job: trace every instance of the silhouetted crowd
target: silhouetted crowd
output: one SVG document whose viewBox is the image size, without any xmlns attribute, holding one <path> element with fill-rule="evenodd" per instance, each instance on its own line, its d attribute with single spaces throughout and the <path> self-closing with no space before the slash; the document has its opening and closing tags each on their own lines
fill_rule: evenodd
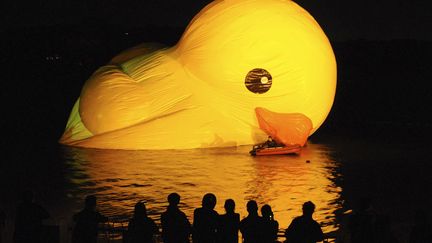
<svg viewBox="0 0 432 243">
<path fill-rule="evenodd" d="M 214 194 L 208 193 L 203 196 L 201 207 L 194 210 L 192 224 L 178 206 L 180 202 L 180 194 L 172 193 L 167 197 L 168 205 L 165 212 L 161 213 L 161 232 L 154 220 L 148 217 L 145 202 L 139 201 L 135 206 L 133 214 L 123 235 L 123 243 L 154 243 L 157 235 L 161 235 L 164 243 L 196 243 L 238 243 L 238 236 L 240 231 L 244 243 L 273 243 L 278 242 L 279 223 L 274 218 L 271 206 L 266 204 L 261 207 L 261 216 L 259 215 L 257 202 L 253 200 L 248 201 L 246 206 L 248 215 L 240 221 L 240 214 L 235 212 L 235 202 L 231 199 L 227 199 L 224 204 L 225 214 L 220 215 L 214 210 L 217 200 Z M 376 214 L 368 200 L 363 200 L 358 209 L 351 214 L 348 221 L 349 241 L 343 242 L 360 243 L 394 243 L 399 241 L 391 234 L 389 218 Z M 33 194 L 30 190 L 23 194 L 22 200 L 17 206 L 13 239 L 15 243 L 46 243 L 42 221 L 51 216 L 45 209 L 33 201 Z M 84 208 L 73 216 L 74 226 L 72 236 L 72 243 L 96 243 L 100 229 L 100 224 L 108 221 L 109 219 L 96 210 L 97 200 L 94 195 L 90 195 L 85 198 Z M 309 201 L 303 204 L 302 208 L 303 214 L 295 218 L 284 232 L 286 243 L 312 243 L 324 241 L 324 235 L 318 222 L 314 220 L 312 216 L 315 210 L 315 205 Z M 418 211 L 415 217 L 415 224 L 411 231 L 409 243 L 423 243 L 432 242 L 432 230 L 426 211 Z M 4 229 L 6 215 L 0 209 L 0 234 Z"/>
<path fill-rule="evenodd" d="M 192 226 L 184 213 L 179 209 L 180 195 L 172 192 L 168 197 L 168 205 L 166 211 L 161 214 L 162 239 L 164 243 L 189 243 L 192 236 L 192 243 L 238 243 L 238 234 L 240 230 L 244 243 L 272 243 L 277 242 L 279 225 L 274 216 L 271 207 L 267 204 L 261 207 L 261 216 L 259 216 L 257 203 L 253 200 L 248 201 L 247 206 L 248 216 L 241 220 L 239 214 L 235 212 L 235 202 L 231 199 L 226 200 L 224 206 L 226 213 L 220 216 L 214 209 L 216 204 L 216 196 L 211 193 L 205 194 L 202 200 L 202 207 L 194 210 Z M 109 219 L 96 211 L 96 196 L 86 196 L 84 209 L 78 213 L 74 215 L 75 227 L 73 233 L 73 243 L 96 243 L 99 223 L 105 222 Z M 303 206 L 303 215 L 294 219 L 292 224 L 288 228 L 285 233 L 286 238 L 291 242 L 305 243 L 322 241 L 324 236 L 318 223 L 311 218 L 316 206 L 311 202 L 306 202 Z M 133 216 L 129 221 L 127 230 L 123 238 L 123 242 L 134 243 L 149 243 L 154 242 L 155 235 L 159 233 L 159 229 L 153 220 L 148 217 L 145 204 L 140 201 L 135 206 Z"/>
</svg>

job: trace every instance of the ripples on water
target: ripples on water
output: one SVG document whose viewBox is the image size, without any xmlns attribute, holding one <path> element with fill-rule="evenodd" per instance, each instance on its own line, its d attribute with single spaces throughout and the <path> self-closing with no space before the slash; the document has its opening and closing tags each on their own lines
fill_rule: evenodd
<svg viewBox="0 0 432 243">
<path fill-rule="evenodd" d="M 231 198 L 236 201 L 236 210 L 243 217 L 247 216 L 246 202 L 252 199 L 257 201 L 260 207 L 268 203 L 272 208 L 281 228 L 286 228 L 294 217 L 301 214 L 301 205 L 308 200 L 313 201 L 317 207 L 314 217 L 322 226 L 324 232 L 330 232 L 338 229 L 334 214 L 342 205 L 340 196 L 341 190 L 334 182 L 337 176 L 337 165 L 328 146 L 313 144 L 309 144 L 302 152 L 300 156 L 277 156 L 255 157 L 249 156 L 250 146 L 231 148 L 152 151 L 134 151 L 64 148 L 64 158 L 70 169 L 67 180 L 72 184 L 69 193 L 70 197 L 80 200 L 90 193 L 96 194 L 98 198 L 99 210 L 117 221 L 126 221 L 131 216 L 133 207 L 137 201 L 142 200 L 146 202 L 149 215 L 159 223 L 160 214 L 164 211 L 167 204 L 166 198 L 169 193 L 176 192 L 181 195 L 181 208 L 192 222 L 193 210 L 201 205 L 202 196 L 209 191 L 217 195 L 218 202 L 215 209 L 220 213 L 224 213 L 223 204 L 226 199 Z"/>
<path fill-rule="evenodd" d="M 249 157 L 249 146 L 234 148 L 155 151 L 125 151 L 84 149 L 63 147 L 58 158 L 57 146 L 47 146 L 47 150 L 29 149 L 25 146 L 15 151 L 17 158 L 3 166 L 0 187 L 1 192 L 0 208 L 6 211 L 8 217 L 4 237 L 12 239 L 16 203 L 23 189 L 30 188 L 35 191 L 36 201 L 48 209 L 52 218 L 44 223 L 58 225 L 64 243 L 70 238 L 72 215 L 82 207 L 83 197 L 94 192 L 99 198 L 99 210 L 117 222 L 126 222 L 131 215 L 135 202 L 143 199 L 147 204 L 150 215 L 158 224 L 160 212 L 165 211 L 167 194 L 176 191 L 182 195 L 182 208 L 192 222 L 193 208 L 200 207 L 202 196 L 209 191 L 215 193 L 219 199 L 215 210 L 224 214 L 223 205 L 226 198 L 233 198 L 242 217 L 246 216 L 245 203 L 250 199 L 255 199 L 261 207 L 265 202 L 272 206 L 281 229 L 285 229 L 294 217 L 301 214 L 301 204 L 309 199 L 317 205 L 315 217 L 326 233 L 339 229 L 343 235 L 347 217 L 343 212 L 355 208 L 355 203 L 365 196 L 373 199 L 373 205 L 377 212 L 391 216 L 393 231 L 401 242 L 407 242 L 415 211 L 419 208 L 428 209 L 432 203 L 432 194 L 430 187 L 432 180 L 430 174 L 432 155 L 429 141 L 420 142 L 395 135 L 391 137 L 379 136 L 369 138 L 341 136 L 325 138 L 324 144 L 309 143 L 300 156 Z"/>
</svg>

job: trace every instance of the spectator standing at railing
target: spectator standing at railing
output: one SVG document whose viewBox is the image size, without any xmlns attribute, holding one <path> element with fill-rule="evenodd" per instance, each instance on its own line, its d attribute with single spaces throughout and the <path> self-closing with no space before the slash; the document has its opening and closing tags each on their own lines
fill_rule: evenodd
<svg viewBox="0 0 432 243">
<path fill-rule="evenodd" d="M 3 231 L 5 227 L 6 221 L 6 215 L 0 208 L 0 243 L 4 242 L 2 241 Z"/>
<path fill-rule="evenodd" d="M 376 228 L 377 224 L 378 214 L 375 210 L 371 202 L 371 198 L 365 197 L 358 200 L 358 208 L 350 215 L 348 225 L 349 230 L 350 234 L 351 243 L 375 242 L 377 232 Z"/>
<path fill-rule="evenodd" d="M 14 242 L 17 243 L 43 243 L 44 241 L 42 238 L 42 232 L 43 228 L 42 221 L 50 217 L 49 213 L 41 206 L 34 202 L 33 191 L 28 190 L 23 193 L 22 201 L 18 204 L 17 208 L 15 221 Z"/>
<path fill-rule="evenodd" d="M 216 197 L 213 193 L 208 193 L 203 196 L 202 202 L 202 207 L 194 210 L 193 233 L 192 235 L 193 239 L 193 243 L 215 243 L 217 235 L 217 227 L 219 215 L 214 209 L 216 202 Z"/>
<path fill-rule="evenodd" d="M 130 220 L 128 226 L 128 243 L 153 243 L 154 235 L 159 233 L 159 230 L 155 223 L 152 219 L 148 217 L 145 205 L 143 202 L 139 202 L 135 205 L 134 214 Z"/>
<path fill-rule="evenodd" d="M 320 242 L 324 240 L 324 236 L 320 226 L 312 217 L 315 209 L 315 205 L 309 201 L 304 203 L 302 208 L 303 212 L 303 216 L 296 217 L 285 231 L 286 243 L 313 243 Z"/>
<path fill-rule="evenodd" d="M 274 220 L 274 214 L 273 214 L 271 206 L 267 204 L 265 204 L 265 205 L 261 207 L 261 213 L 263 220 L 263 243 L 272 243 L 277 242 L 277 236 L 279 228 L 279 224 L 278 221 Z"/>
<path fill-rule="evenodd" d="M 243 239 L 244 239 L 243 243 L 263 243 L 263 219 L 258 214 L 258 206 L 255 200 L 250 200 L 251 201 L 248 201 L 246 207 L 247 205 L 248 216 L 240 221 L 240 225 L 239 227 L 242 234 Z"/>
<path fill-rule="evenodd" d="M 191 225 L 185 214 L 177 207 L 180 202 L 180 195 L 176 193 L 170 193 L 167 199 L 169 204 L 166 211 L 161 215 L 162 234 L 162 238 L 164 243 L 188 243 L 190 242 L 189 238 L 191 233 Z"/>
<path fill-rule="evenodd" d="M 240 219 L 240 215 L 237 213 L 235 213 L 235 203 L 233 199 L 227 199 L 225 202 L 224 206 L 226 213 L 222 215 L 220 215 L 218 225 L 218 238 L 217 242 L 220 243 L 238 243 L 238 235 Z"/>
<path fill-rule="evenodd" d="M 74 215 L 73 219 L 76 223 L 73 232 L 72 243 L 96 243 L 97 241 L 98 229 L 99 223 L 107 222 L 108 218 L 103 215 L 96 210 L 96 196 L 90 195 L 85 198 L 85 205 L 84 209 Z"/>
<path fill-rule="evenodd" d="M 414 225 L 410 233 L 409 242 L 410 243 L 427 243 L 432 241 L 432 225 L 427 211 L 422 209 L 418 209 L 415 214 L 414 223 Z"/>
</svg>

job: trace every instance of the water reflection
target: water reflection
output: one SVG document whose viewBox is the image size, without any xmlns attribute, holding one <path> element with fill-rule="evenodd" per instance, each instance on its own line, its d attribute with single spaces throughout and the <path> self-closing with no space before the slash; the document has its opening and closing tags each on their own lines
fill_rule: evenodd
<svg viewBox="0 0 432 243">
<path fill-rule="evenodd" d="M 125 221 L 131 214 L 133 206 L 138 200 L 144 200 L 147 204 L 150 216 L 158 221 L 160 213 L 165 211 L 167 194 L 177 191 L 182 197 L 182 208 L 191 221 L 193 213 L 193 209 L 200 206 L 202 196 L 208 192 L 214 192 L 218 198 L 216 209 L 219 213 L 224 213 L 223 202 L 230 197 L 236 201 L 236 210 L 243 217 L 247 215 L 245 205 L 248 199 L 255 199 L 261 206 L 266 203 L 271 205 L 281 228 L 286 228 L 293 218 L 301 214 L 301 205 L 306 201 L 311 200 L 316 204 L 317 208 L 314 218 L 323 225 L 323 232 L 330 232 L 336 230 L 335 211 L 341 208 L 340 188 L 335 184 L 337 164 L 333 158 L 331 148 L 323 145 L 309 144 L 299 156 L 285 156 L 251 157 L 248 153 L 250 146 L 232 148 L 154 151 L 131 151 L 64 148 L 65 160 L 71 169 L 68 179 L 72 185 L 69 193 L 71 197 L 81 198 L 90 193 L 95 193 L 99 199 L 99 210 L 119 221 Z"/>
</svg>

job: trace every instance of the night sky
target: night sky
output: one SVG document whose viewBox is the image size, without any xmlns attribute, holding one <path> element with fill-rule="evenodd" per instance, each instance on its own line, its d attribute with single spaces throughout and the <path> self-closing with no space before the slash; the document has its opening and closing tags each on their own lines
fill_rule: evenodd
<svg viewBox="0 0 432 243">
<path fill-rule="evenodd" d="M 159 26 L 184 27 L 200 9 L 212 1 L 206 0 L 189 0 L 185 1 L 171 0 L 95 0 L 91 1 L 75 0 L 51 0 L 21 1 L 7 0 L 2 2 L 2 13 L 0 17 L 1 29 L 9 28 L 66 24 L 79 25 L 98 24 L 119 26 L 125 28 L 132 27 Z M 374 40 L 405 39 L 432 40 L 431 26 L 432 20 L 431 2 L 424 0 L 379 0 L 348 1 L 340 0 L 298 0 L 297 2 L 311 13 L 319 22 L 331 40 L 340 41 L 358 39 Z"/>
</svg>

